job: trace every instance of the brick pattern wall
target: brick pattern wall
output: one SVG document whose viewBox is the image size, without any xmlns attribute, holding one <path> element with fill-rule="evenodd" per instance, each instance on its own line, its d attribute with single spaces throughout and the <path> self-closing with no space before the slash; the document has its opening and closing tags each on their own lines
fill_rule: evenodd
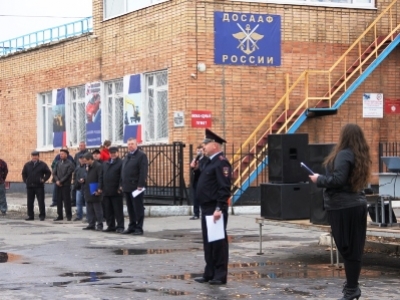
<svg viewBox="0 0 400 300">
<path fill-rule="evenodd" d="M 29 159 L 29 154 L 36 146 L 37 108 L 37 94 L 59 88 L 69 87 L 100 80 L 104 81 L 121 78 L 125 75 L 168 69 L 169 79 L 169 128 L 170 142 L 177 141 L 197 145 L 204 135 L 204 130 L 191 128 L 190 111 L 197 109 L 212 110 L 212 129 L 227 138 L 229 145 L 242 143 L 285 92 L 285 77 L 288 73 L 292 82 L 305 69 L 328 69 L 347 48 L 390 2 L 380 1 L 377 10 L 363 10 L 208 0 L 201 1 L 173 0 L 115 18 L 103 21 L 102 0 L 93 0 L 94 34 L 74 38 L 4 57 L 0 57 L 0 109 L 2 116 L 0 120 L 0 157 L 8 162 L 10 169 L 9 181 L 20 181 L 22 165 Z M 278 67 L 229 66 L 214 65 L 214 11 L 278 14 L 282 16 L 282 65 Z M 362 119 L 362 92 L 382 92 L 386 96 L 393 99 L 399 98 L 397 84 L 399 77 L 397 64 L 399 53 L 396 49 L 390 56 L 344 104 L 337 115 L 309 120 L 300 128 L 300 132 L 309 132 L 311 142 L 332 142 L 336 140 L 341 126 L 348 122 L 356 122 L 364 128 L 373 151 L 374 167 L 377 171 L 377 150 L 379 141 L 396 141 L 396 130 L 399 121 L 397 116 L 387 116 L 380 120 Z M 185 128 L 176 128 L 172 126 L 173 111 L 185 111 Z M 59 150 L 41 154 L 41 158 L 49 164 Z M 197 62 L 204 62 L 207 67 L 206 73 L 196 72 Z M 388 20 L 379 25 L 378 31 L 388 32 Z M 400 14 L 395 14 L 394 19 L 400 18 Z M 372 41 L 365 39 L 365 46 Z M 191 77 L 192 73 L 196 74 L 196 80 Z M 399 12 L 398 5 L 393 11 Z"/>
</svg>

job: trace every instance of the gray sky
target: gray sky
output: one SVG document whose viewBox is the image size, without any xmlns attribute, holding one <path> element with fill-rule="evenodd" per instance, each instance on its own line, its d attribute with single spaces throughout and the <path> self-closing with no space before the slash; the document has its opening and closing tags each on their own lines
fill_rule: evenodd
<svg viewBox="0 0 400 300">
<path fill-rule="evenodd" d="M 68 23 L 87 17 L 92 16 L 92 0 L 0 0 L 0 42 L 30 33 Z M 35 16 L 51 16 L 49 17 L 33 17 Z M 76 17 L 74 18 L 59 18 L 61 17 Z"/>
</svg>

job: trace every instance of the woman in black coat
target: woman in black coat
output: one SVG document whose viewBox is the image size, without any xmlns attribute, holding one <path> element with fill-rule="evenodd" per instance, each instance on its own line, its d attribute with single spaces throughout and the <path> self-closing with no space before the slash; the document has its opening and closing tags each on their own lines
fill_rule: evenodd
<svg viewBox="0 0 400 300">
<path fill-rule="evenodd" d="M 344 260 L 344 264 L 347 280 L 344 286 L 342 300 L 358 299 L 361 295 L 358 281 L 361 270 L 361 261 L 366 238 L 367 216 L 367 201 L 363 190 L 368 184 L 371 173 L 371 163 L 370 150 L 362 130 L 357 124 L 347 124 L 342 128 L 338 143 L 331 153 L 326 159 L 324 163 L 326 167 L 326 175 L 314 174 L 309 177 L 319 187 L 325 188 L 324 193 L 324 205 L 327 212 L 333 236 L 338 250 L 341 254 Z"/>
</svg>

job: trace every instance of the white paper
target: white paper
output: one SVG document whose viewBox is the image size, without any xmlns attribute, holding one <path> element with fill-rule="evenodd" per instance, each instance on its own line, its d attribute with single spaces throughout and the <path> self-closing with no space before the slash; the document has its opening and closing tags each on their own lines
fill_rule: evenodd
<svg viewBox="0 0 400 300">
<path fill-rule="evenodd" d="M 132 196 L 135 198 L 136 197 L 141 193 L 145 191 L 145 188 L 143 188 L 140 190 L 136 189 L 136 190 L 132 192 Z"/>
<path fill-rule="evenodd" d="M 208 242 L 211 242 L 223 239 L 225 238 L 225 234 L 223 218 L 223 214 L 222 213 L 220 219 L 215 222 L 217 223 L 214 223 L 214 216 L 212 215 L 210 216 L 206 216 L 206 224 L 207 228 Z"/>
</svg>

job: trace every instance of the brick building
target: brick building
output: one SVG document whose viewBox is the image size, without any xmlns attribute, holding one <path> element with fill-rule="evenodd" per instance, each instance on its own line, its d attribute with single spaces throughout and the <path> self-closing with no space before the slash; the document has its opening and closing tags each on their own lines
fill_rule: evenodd
<svg viewBox="0 0 400 300">
<path fill-rule="evenodd" d="M 0 138 L 1 142 L 0 155 L 9 165 L 9 182 L 20 182 L 23 163 L 28 160 L 32 149 L 40 150 L 42 159 L 50 164 L 59 147 L 64 144 L 75 149 L 80 140 L 86 140 L 91 148 L 98 146 L 107 138 L 115 144 L 124 145 L 128 136 L 135 136 L 144 144 L 167 143 L 182 141 L 187 144 L 197 144 L 203 137 L 204 129 L 191 127 L 191 112 L 197 110 L 211 112 L 212 130 L 227 138 L 229 147 L 244 142 L 302 73 L 307 70 L 329 70 L 360 36 L 360 44 L 346 57 L 345 68 L 350 67 L 363 51 L 380 36 L 387 36 L 400 22 L 400 6 L 395 2 L 390 11 L 367 34 L 362 34 L 392 2 L 386 0 L 375 3 L 369 1 L 337 2 L 242 0 L 231 1 L 211 0 L 174 0 L 142 1 L 135 7 L 137 1 L 126 1 L 127 6 L 112 8 L 110 0 L 93 0 L 93 32 L 17 52 L 0 57 Z M 336 114 L 306 119 L 296 132 L 308 133 L 310 143 L 331 143 L 336 141 L 341 126 L 349 122 L 358 123 L 365 131 L 373 153 L 374 172 L 378 171 L 378 142 L 395 142 L 399 118 L 397 114 L 385 114 L 381 117 L 363 118 L 363 94 L 368 93 L 382 93 L 385 99 L 399 99 L 399 49 L 394 49 L 341 105 Z M 324 73 L 307 79 L 306 85 L 321 98 L 331 87 L 323 82 Z M 290 109 L 296 109 L 306 96 L 305 90 L 299 90 L 290 95 Z M 228 34 L 226 45 L 214 36 L 224 37 L 224 30 L 238 29 Z M 279 21 L 274 30 L 262 26 Z M 223 48 L 227 46 L 232 47 L 233 55 Z M 268 38 L 273 36 L 277 39 L 268 44 Z M 256 31 L 259 42 L 251 36 Z M 341 77 L 340 73 L 333 72 L 331 76 Z M 341 95 L 348 87 L 343 86 Z M 269 47 L 277 52 L 268 52 Z M 239 33 L 234 39 L 230 36 Z"/>
</svg>

